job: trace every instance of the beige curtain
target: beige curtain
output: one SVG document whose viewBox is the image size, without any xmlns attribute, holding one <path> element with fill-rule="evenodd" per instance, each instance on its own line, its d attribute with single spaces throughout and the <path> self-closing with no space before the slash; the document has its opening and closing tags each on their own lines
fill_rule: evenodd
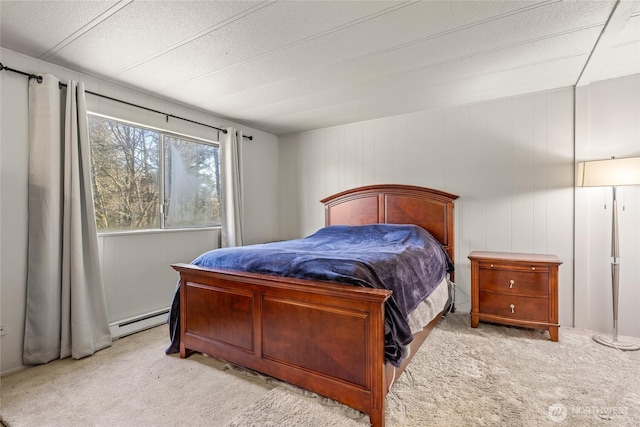
<svg viewBox="0 0 640 427">
<path fill-rule="evenodd" d="M 83 83 L 68 81 L 66 90 L 59 89 L 59 79 L 46 74 L 40 84 L 33 78 L 29 84 L 29 119 L 30 141 L 29 168 L 29 191 L 27 299 L 23 361 L 25 365 L 39 364 L 66 357 L 82 358 L 111 345 L 111 340 L 98 249 L 92 191 L 87 116 Z"/>
<path fill-rule="evenodd" d="M 226 133 L 220 142 L 220 155 L 222 210 L 222 247 L 243 246 L 243 207 L 242 174 L 242 147 L 243 135 L 241 131 L 237 131 L 233 128 L 229 127 Z"/>
</svg>

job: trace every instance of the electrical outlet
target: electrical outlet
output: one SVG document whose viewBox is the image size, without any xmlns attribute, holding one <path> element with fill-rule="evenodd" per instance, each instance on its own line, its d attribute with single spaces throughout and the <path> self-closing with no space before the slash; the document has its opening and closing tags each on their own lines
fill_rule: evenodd
<svg viewBox="0 0 640 427">
<path fill-rule="evenodd" d="M 0 326 L 0 336 L 3 336 L 7 334 L 7 331 L 8 327 L 6 326 Z"/>
</svg>

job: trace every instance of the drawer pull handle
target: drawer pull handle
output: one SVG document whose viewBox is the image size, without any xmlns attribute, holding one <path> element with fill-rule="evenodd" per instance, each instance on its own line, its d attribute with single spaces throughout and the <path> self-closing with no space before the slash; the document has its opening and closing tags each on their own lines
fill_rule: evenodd
<svg viewBox="0 0 640 427">
<path fill-rule="evenodd" d="M 494 266 L 495 265 L 491 264 L 490 267 L 493 268 Z"/>
<path fill-rule="evenodd" d="M 509 287 L 510 289 L 514 287 L 512 286 L 516 283 L 515 282 L 512 278 L 509 283 L 510 283 Z"/>
<path fill-rule="evenodd" d="M 535 267 L 531 267 L 531 270 L 534 271 L 537 269 Z"/>
<path fill-rule="evenodd" d="M 515 309 L 515 305 L 513 304 L 510 305 L 511 313 L 513 314 Z"/>
</svg>

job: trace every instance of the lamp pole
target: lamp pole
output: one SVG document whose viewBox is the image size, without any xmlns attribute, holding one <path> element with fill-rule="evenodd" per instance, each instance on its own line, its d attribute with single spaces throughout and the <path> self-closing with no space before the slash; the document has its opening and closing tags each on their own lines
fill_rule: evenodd
<svg viewBox="0 0 640 427">
<path fill-rule="evenodd" d="M 618 218 L 617 197 L 617 188 L 615 185 L 611 187 L 613 191 L 612 210 L 612 228 L 611 255 L 612 259 L 611 264 L 612 294 L 613 308 L 613 334 L 611 338 L 604 334 L 597 334 L 593 336 L 594 341 L 604 345 L 626 351 L 634 351 L 640 349 L 640 345 L 623 342 L 618 341 L 618 318 L 619 276 L 620 266 L 619 259 L 620 255 L 619 248 Z"/>
<path fill-rule="evenodd" d="M 614 344 L 618 341 L 618 307 L 619 285 L 619 271 L 620 267 L 619 260 L 619 239 L 617 199 L 616 195 L 617 191 L 616 186 L 612 186 L 613 195 L 612 206 L 612 230 L 611 253 L 612 260 L 611 263 L 612 290 L 613 310 L 613 333 L 612 340 Z"/>
</svg>

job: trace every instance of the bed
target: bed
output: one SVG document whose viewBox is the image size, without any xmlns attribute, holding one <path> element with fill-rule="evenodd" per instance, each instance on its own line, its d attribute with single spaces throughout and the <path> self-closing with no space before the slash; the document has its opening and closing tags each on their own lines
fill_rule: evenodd
<svg viewBox="0 0 640 427">
<path fill-rule="evenodd" d="M 373 427 L 384 426 L 384 406 L 386 393 L 393 382 L 402 372 L 441 316 L 442 306 L 436 308 L 436 316 L 425 325 L 411 325 L 412 338 L 399 361 L 391 362 L 385 355 L 385 323 L 391 291 L 316 280 L 302 279 L 185 264 L 173 264 L 173 268 L 179 272 L 179 316 L 174 324 L 181 359 L 193 352 L 200 352 L 271 376 L 328 397 L 368 414 Z M 378 185 L 355 188 L 323 199 L 326 226 L 363 226 L 369 224 L 414 224 L 427 231 L 437 240 L 453 263 L 454 259 L 454 201 L 458 196 L 436 190 L 408 185 Z M 437 288 L 447 287 L 447 280 L 442 281 Z"/>
</svg>

